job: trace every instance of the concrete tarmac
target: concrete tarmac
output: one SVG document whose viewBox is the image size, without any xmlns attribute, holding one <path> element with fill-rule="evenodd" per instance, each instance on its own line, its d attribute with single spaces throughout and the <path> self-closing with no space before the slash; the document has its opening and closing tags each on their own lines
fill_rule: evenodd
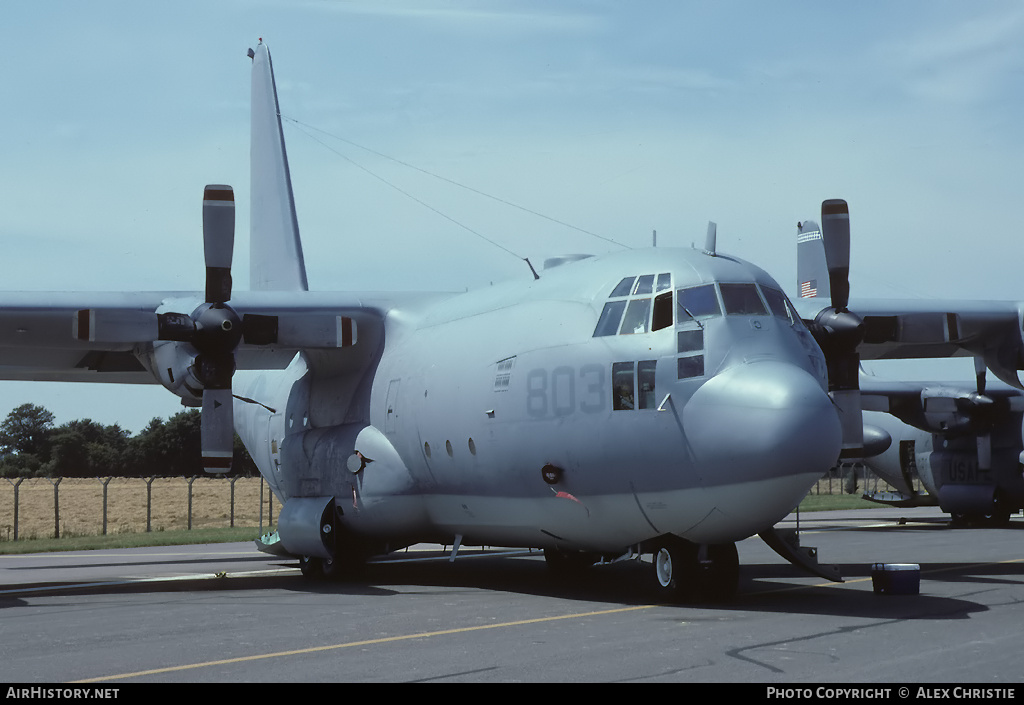
<svg viewBox="0 0 1024 705">
<path fill-rule="evenodd" d="M 414 547 L 346 582 L 315 582 L 302 577 L 295 562 L 260 553 L 249 543 L 0 556 L 0 683 L 279 682 L 721 682 L 778 684 L 851 683 L 895 688 L 923 684 L 1012 684 L 1021 679 L 1020 624 L 1024 624 L 1024 518 L 1014 517 L 1005 529 L 955 529 L 938 509 L 875 509 L 804 514 L 799 519 L 803 545 L 817 547 L 820 561 L 838 565 L 845 581 L 837 584 L 798 572 L 755 537 L 740 543 L 740 595 L 728 604 L 659 605 L 650 558 L 597 567 L 568 582 L 554 580 L 539 553 L 463 549 L 453 563 L 438 547 Z M 875 563 L 912 563 L 920 565 L 919 595 L 883 595 L 874 593 L 870 566 Z M 793 515 L 782 526 L 796 525 Z"/>
</svg>

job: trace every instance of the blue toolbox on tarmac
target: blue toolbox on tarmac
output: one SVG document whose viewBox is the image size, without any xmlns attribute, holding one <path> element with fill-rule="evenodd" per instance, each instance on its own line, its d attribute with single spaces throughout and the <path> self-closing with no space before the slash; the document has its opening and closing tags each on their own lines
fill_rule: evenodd
<svg viewBox="0 0 1024 705">
<path fill-rule="evenodd" d="M 874 563 L 871 572 L 874 592 L 877 594 L 906 595 L 918 594 L 920 587 L 920 566 L 916 564 L 896 564 Z"/>
</svg>

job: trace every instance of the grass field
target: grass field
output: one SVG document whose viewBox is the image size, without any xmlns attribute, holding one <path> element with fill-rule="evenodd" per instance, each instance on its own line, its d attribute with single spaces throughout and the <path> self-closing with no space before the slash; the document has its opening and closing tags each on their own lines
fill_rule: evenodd
<svg viewBox="0 0 1024 705">
<path fill-rule="evenodd" d="M 26 479 L 17 486 L 10 480 L 0 481 L 0 551 L 11 544 L 53 538 L 59 526 L 59 542 L 89 536 L 149 535 L 163 541 L 159 535 L 196 530 L 250 527 L 255 536 L 261 523 L 267 527 L 280 507 L 260 478 L 239 478 L 233 483 L 227 478 L 199 477 L 192 480 L 180 478 L 155 478 L 150 483 L 140 478 L 113 478 L 108 480 L 105 489 L 103 480 L 92 478 L 67 478 L 54 485 L 55 481 L 44 478 Z M 15 533 L 15 492 L 17 492 L 17 529 Z"/>
</svg>

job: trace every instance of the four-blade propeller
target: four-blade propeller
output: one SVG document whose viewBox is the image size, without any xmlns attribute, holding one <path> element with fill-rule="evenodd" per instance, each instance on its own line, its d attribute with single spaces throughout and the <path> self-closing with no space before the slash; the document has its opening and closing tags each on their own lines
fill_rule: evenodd
<svg viewBox="0 0 1024 705">
<path fill-rule="evenodd" d="M 843 430 L 842 458 L 862 457 L 864 453 L 863 426 L 859 382 L 859 368 L 860 358 L 857 348 L 864 338 L 864 321 L 849 309 L 850 225 L 848 204 L 840 198 L 823 201 L 821 211 L 822 219 L 821 232 L 829 278 L 831 306 L 820 312 L 809 327 L 825 356 L 828 369 L 829 393 L 838 409 Z"/>
<path fill-rule="evenodd" d="M 352 318 L 322 313 L 289 312 L 281 315 L 245 314 L 241 317 L 229 303 L 232 297 L 231 269 L 234 240 L 235 205 L 232 187 L 225 185 L 207 185 L 204 192 L 203 211 L 203 230 L 206 273 L 205 301 L 190 313 L 119 309 L 85 309 L 77 312 L 73 325 L 73 333 L 79 340 L 108 343 L 136 343 L 148 341 L 171 341 L 185 344 L 184 349 L 193 358 L 189 369 L 202 386 L 201 438 L 203 466 L 207 472 L 221 473 L 230 471 L 234 440 L 232 378 L 236 369 L 235 353 L 240 344 L 259 346 L 280 346 L 292 348 L 337 348 L 355 345 L 357 328 Z"/>
</svg>

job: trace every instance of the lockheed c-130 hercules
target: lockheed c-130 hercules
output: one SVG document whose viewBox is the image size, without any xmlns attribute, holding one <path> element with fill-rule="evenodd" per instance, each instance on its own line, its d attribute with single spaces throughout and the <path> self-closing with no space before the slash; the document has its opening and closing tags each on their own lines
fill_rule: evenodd
<svg viewBox="0 0 1024 705">
<path fill-rule="evenodd" d="M 276 537 L 262 548 L 297 557 L 305 573 L 335 574 L 354 562 L 419 542 L 540 548 L 554 568 L 653 553 L 655 583 L 671 597 L 734 592 L 739 578 L 735 542 L 758 533 L 792 561 L 831 575 L 773 529 L 841 454 L 844 433 L 830 391 L 841 388 L 857 346 L 856 336 L 820 321 L 809 328 L 773 278 L 751 263 L 717 252 L 713 226 L 704 249 L 644 249 L 552 261 L 539 275 L 465 294 L 335 293 L 308 291 L 269 49 L 262 42 L 251 52 L 252 68 L 250 291 L 232 291 L 234 193 L 228 185 L 207 186 L 203 206 L 206 292 L 10 293 L 0 295 L 0 375 L 3 379 L 160 383 L 190 405 L 202 406 L 203 464 L 211 472 L 226 471 L 236 431 L 282 504 Z M 831 236 L 847 243 L 829 263 L 834 287 L 841 286 L 848 268 L 849 230 L 839 221 Z M 855 433 L 845 452 L 860 453 Z"/>
</svg>

